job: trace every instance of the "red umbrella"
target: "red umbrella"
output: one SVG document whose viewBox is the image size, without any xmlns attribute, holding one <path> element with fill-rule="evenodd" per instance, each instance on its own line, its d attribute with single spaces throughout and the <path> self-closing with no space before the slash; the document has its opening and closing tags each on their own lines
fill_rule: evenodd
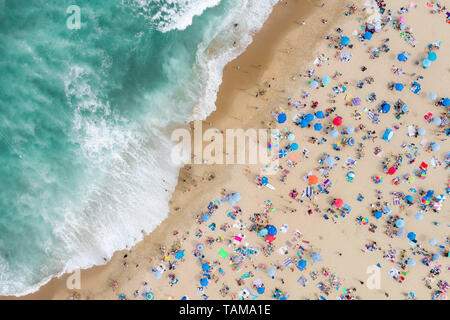
<svg viewBox="0 0 450 320">
<path fill-rule="evenodd" d="M 334 205 L 338 208 L 342 207 L 343 205 L 343 200 L 339 198 L 338 198 L 334 200 Z"/>
<path fill-rule="evenodd" d="M 268 235 L 265 241 L 266 243 L 270 243 L 274 241 L 276 238 L 274 235 Z"/>
<path fill-rule="evenodd" d="M 334 117 L 333 123 L 334 125 L 339 126 L 342 124 L 342 117 L 338 116 L 335 118 Z"/>
<path fill-rule="evenodd" d="M 395 167 L 391 167 L 388 171 L 389 176 L 390 175 L 392 175 L 396 172 L 396 168 Z"/>
</svg>

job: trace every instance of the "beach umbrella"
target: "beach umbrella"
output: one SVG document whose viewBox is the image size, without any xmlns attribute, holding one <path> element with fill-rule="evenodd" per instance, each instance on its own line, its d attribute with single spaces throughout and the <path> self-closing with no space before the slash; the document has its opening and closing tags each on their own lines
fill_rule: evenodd
<svg viewBox="0 0 450 320">
<path fill-rule="evenodd" d="M 307 121 L 310 122 L 314 120 L 314 115 L 310 113 L 309 113 L 303 118 Z"/>
<path fill-rule="evenodd" d="M 388 171 L 388 174 L 391 175 L 395 174 L 396 170 L 396 168 L 395 167 L 391 167 Z"/>
<path fill-rule="evenodd" d="M 279 152 L 279 157 L 282 158 L 286 157 L 287 155 L 287 151 L 285 149 L 281 149 Z"/>
<path fill-rule="evenodd" d="M 439 259 L 439 255 L 436 253 L 434 254 L 433 255 L 432 260 L 435 261 Z"/>
<path fill-rule="evenodd" d="M 201 286 L 206 287 L 208 284 L 208 279 L 206 278 L 202 278 L 200 281 Z"/>
<path fill-rule="evenodd" d="M 390 104 L 386 103 L 383 103 L 381 106 L 381 110 L 383 113 L 387 113 L 389 112 L 391 108 Z"/>
<path fill-rule="evenodd" d="M 444 98 L 442 103 L 444 107 L 450 106 L 450 98 Z"/>
<path fill-rule="evenodd" d="M 202 251 L 204 249 L 204 245 L 202 244 L 198 244 L 196 247 L 196 248 L 198 251 Z"/>
<path fill-rule="evenodd" d="M 278 123 L 284 123 L 286 121 L 287 117 L 285 113 L 280 113 L 278 116 Z"/>
<path fill-rule="evenodd" d="M 324 160 L 324 164 L 328 166 L 328 167 L 332 167 L 336 162 L 336 161 L 333 157 L 329 156 Z"/>
<path fill-rule="evenodd" d="M 404 31 L 406 29 L 406 25 L 403 23 L 401 23 L 400 26 L 400 30 Z"/>
<path fill-rule="evenodd" d="M 434 151 L 435 151 L 435 152 L 440 150 L 440 145 L 434 142 L 429 146 L 431 146 L 431 150 Z"/>
<path fill-rule="evenodd" d="M 342 123 L 342 119 L 343 121 L 342 117 L 338 116 L 333 119 L 333 124 L 337 126 L 340 126 Z"/>
<path fill-rule="evenodd" d="M 263 185 L 267 185 L 268 183 L 268 178 L 264 176 L 264 177 L 261 178 L 261 184 Z"/>
<path fill-rule="evenodd" d="M 338 198 L 334 200 L 334 205 L 338 208 L 342 207 L 343 205 L 343 200 L 339 198 Z"/>
<path fill-rule="evenodd" d="M 348 126 L 346 129 L 346 133 L 348 134 L 352 134 L 354 131 L 354 127 L 352 126 Z"/>
<path fill-rule="evenodd" d="M 395 90 L 398 91 L 402 91 L 404 89 L 404 85 L 401 83 L 396 83 L 395 86 Z"/>
<path fill-rule="evenodd" d="M 407 235 L 408 239 L 412 240 L 410 241 L 415 240 L 416 236 L 417 235 L 413 232 L 409 232 Z"/>
<path fill-rule="evenodd" d="M 271 225 L 268 225 L 266 228 L 268 232 L 269 235 L 275 235 L 277 234 L 277 230 L 275 226 Z"/>
<path fill-rule="evenodd" d="M 375 218 L 378 219 L 382 217 L 382 212 L 380 211 L 376 211 L 374 214 Z"/>
<path fill-rule="evenodd" d="M 403 106 L 402 104 L 401 110 L 402 112 L 406 112 L 408 109 L 408 105 L 404 104 Z"/>
<path fill-rule="evenodd" d="M 320 110 L 316 112 L 315 115 L 317 119 L 321 119 L 324 118 L 324 114 L 322 110 L 321 112 Z"/>
<path fill-rule="evenodd" d="M 350 39 L 346 36 L 343 36 L 341 39 L 340 43 L 345 46 L 346 46 L 350 43 Z"/>
<path fill-rule="evenodd" d="M 293 151 L 297 150 L 299 146 L 298 145 L 297 143 L 292 143 L 291 146 L 290 150 L 291 149 Z"/>
<path fill-rule="evenodd" d="M 306 119 L 302 119 L 300 122 L 300 126 L 301 128 L 305 128 L 308 127 L 309 123 Z"/>
<path fill-rule="evenodd" d="M 294 153 L 291 153 L 288 158 L 290 159 L 288 160 L 290 160 L 297 163 L 298 161 L 298 155 Z"/>
<path fill-rule="evenodd" d="M 417 130 L 419 136 L 424 136 L 426 134 L 426 130 L 423 128 L 419 128 L 418 131 Z"/>
<path fill-rule="evenodd" d="M 205 271 L 209 271 L 211 267 L 210 266 L 208 263 L 203 263 L 202 266 L 202 270 Z"/>
<path fill-rule="evenodd" d="M 309 184 L 314 185 L 318 183 L 318 177 L 315 175 L 311 175 L 310 177 L 309 175 L 308 182 Z"/>
<path fill-rule="evenodd" d="M 422 213 L 418 212 L 417 214 L 416 212 L 415 219 L 418 221 L 422 221 L 424 217 L 424 215 Z"/>
<path fill-rule="evenodd" d="M 429 52 L 428 55 L 428 60 L 433 61 L 435 61 L 437 58 L 437 56 L 435 52 Z"/>
<path fill-rule="evenodd" d="M 153 273 L 155 278 L 156 279 L 160 279 L 162 277 L 162 273 L 158 271 L 157 271 Z"/>
<path fill-rule="evenodd" d="M 354 144 L 354 139 L 355 138 L 351 137 L 347 140 L 347 142 L 349 146 L 353 146 Z"/>
<path fill-rule="evenodd" d="M 369 40 L 372 38 L 372 33 L 370 32 L 365 32 L 364 35 L 364 39 Z"/>
<path fill-rule="evenodd" d="M 154 294 L 151 292 L 147 292 L 145 295 L 146 300 L 153 300 L 154 298 Z"/>
<path fill-rule="evenodd" d="M 202 213 L 201 220 L 204 222 L 209 220 L 211 216 L 209 214 L 205 213 L 203 215 Z"/>
<path fill-rule="evenodd" d="M 322 79 L 322 83 L 325 85 L 329 84 L 331 82 L 331 78 L 328 76 L 324 76 Z"/>
<path fill-rule="evenodd" d="M 265 288 L 263 287 L 258 287 L 257 292 L 259 294 L 263 294 L 265 292 Z"/>
<path fill-rule="evenodd" d="M 407 195 L 405 198 L 405 200 L 408 204 L 412 205 L 410 204 L 413 204 L 413 197 L 411 195 Z"/>
<path fill-rule="evenodd" d="M 442 121 L 440 117 L 436 117 L 433 119 L 433 123 L 437 126 L 441 125 Z"/>
<path fill-rule="evenodd" d="M 322 259 L 320 253 L 312 253 L 311 256 L 312 260 L 313 258 L 313 263 L 322 261 Z"/>
<path fill-rule="evenodd" d="M 432 91 L 429 95 L 429 98 L 434 101 L 435 100 L 437 99 L 437 94 L 433 92 Z"/>
<path fill-rule="evenodd" d="M 239 193 L 232 193 L 232 194 L 229 200 L 228 199 L 228 203 L 232 206 L 235 206 L 237 202 L 239 202 L 241 199 L 241 194 Z"/>
<path fill-rule="evenodd" d="M 352 99 L 352 101 L 353 105 L 358 106 L 360 105 L 361 101 L 362 100 L 358 97 L 356 97 Z"/>
<path fill-rule="evenodd" d="M 395 226 L 399 228 L 403 228 L 404 226 L 404 220 L 402 219 L 397 219 L 396 224 L 395 222 Z"/>
<path fill-rule="evenodd" d="M 414 266 L 416 265 L 416 261 L 414 259 L 410 258 L 409 258 L 406 263 L 408 264 L 406 265 Z"/>
<path fill-rule="evenodd" d="M 351 181 L 355 178 L 355 173 L 353 171 L 349 171 L 351 172 L 348 172 L 346 176 L 347 176 L 348 180 Z"/>
<path fill-rule="evenodd" d="M 437 242 L 435 238 L 430 238 L 429 240 L 429 244 L 433 246 L 435 246 Z"/>
<path fill-rule="evenodd" d="M 292 141 L 295 139 L 295 134 L 293 133 L 289 133 L 288 138 L 287 136 L 287 140 Z"/>
<path fill-rule="evenodd" d="M 397 59 L 402 62 L 406 61 L 407 59 L 406 55 L 402 53 L 400 53 L 399 55 L 398 53 Z"/>
<path fill-rule="evenodd" d="M 423 68 L 427 68 L 431 65 L 431 61 L 427 59 L 423 59 L 422 62 L 422 64 Z"/>
<path fill-rule="evenodd" d="M 274 278 L 275 274 L 275 270 L 271 268 L 267 270 L 267 274 L 272 278 Z"/>
<path fill-rule="evenodd" d="M 330 133 L 329 133 L 332 138 L 337 138 L 339 134 L 340 133 L 336 130 L 331 130 Z"/>
<path fill-rule="evenodd" d="M 253 285 L 257 287 L 261 287 L 263 284 L 262 280 L 261 278 L 257 278 L 253 281 Z"/>
<path fill-rule="evenodd" d="M 434 191 L 432 190 L 428 190 L 426 194 L 426 197 L 431 198 L 434 196 Z"/>
<path fill-rule="evenodd" d="M 398 229 L 396 234 L 398 235 L 396 236 L 403 237 L 404 237 L 406 232 L 405 233 L 405 229 L 403 228 L 399 228 L 401 229 Z"/>
<path fill-rule="evenodd" d="M 269 234 L 266 239 L 265 242 L 267 243 L 271 243 L 277 238 L 273 235 L 271 235 Z"/>
<path fill-rule="evenodd" d="M 268 233 L 268 232 L 267 228 L 263 228 L 265 229 L 261 229 L 258 233 L 258 236 L 263 237 L 265 237 Z"/>
<path fill-rule="evenodd" d="M 315 123 L 314 126 L 314 130 L 317 131 L 321 131 L 323 127 L 321 123 Z"/>
<path fill-rule="evenodd" d="M 185 251 L 183 250 L 181 251 L 180 251 L 175 254 L 175 257 L 176 259 L 180 259 L 184 257 L 184 255 Z"/>
<path fill-rule="evenodd" d="M 310 83 L 310 87 L 313 89 L 314 89 L 318 88 L 319 84 L 316 80 L 314 80 Z"/>
<path fill-rule="evenodd" d="M 298 269 L 302 270 L 306 267 L 307 263 L 307 261 L 303 259 L 302 259 L 300 260 L 299 261 L 297 267 Z"/>
</svg>

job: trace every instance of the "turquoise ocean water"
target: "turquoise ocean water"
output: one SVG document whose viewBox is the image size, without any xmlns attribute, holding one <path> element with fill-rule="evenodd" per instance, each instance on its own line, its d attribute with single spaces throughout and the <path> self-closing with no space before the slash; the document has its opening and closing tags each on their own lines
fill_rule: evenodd
<svg viewBox="0 0 450 320">
<path fill-rule="evenodd" d="M 167 128 L 194 119 L 202 119 L 215 109 L 214 103 L 225 64 L 240 54 L 251 41 L 250 34 L 261 27 L 277 0 L 123 0 L 99 1 L 77 0 L 0 0 L 0 291 L 0 295 L 22 295 L 35 291 L 53 276 L 77 267 L 84 268 L 104 263 L 116 251 L 131 245 L 151 231 L 167 216 L 169 199 L 177 181 L 178 167 L 168 161 L 171 145 Z M 81 29 L 68 29 L 66 21 L 71 14 L 65 11 L 71 4 L 80 7 Z"/>
</svg>

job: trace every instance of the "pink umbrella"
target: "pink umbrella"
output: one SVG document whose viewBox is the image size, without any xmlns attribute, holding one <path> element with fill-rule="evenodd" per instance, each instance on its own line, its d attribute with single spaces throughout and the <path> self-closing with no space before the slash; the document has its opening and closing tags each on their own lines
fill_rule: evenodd
<svg viewBox="0 0 450 320">
<path fill-rule="evenodd" d="M 405 17 L 403 16 L 399 16 L 399 22 L 401 23 L 405 23 L 406 21 Z"/>
<path fill-rule="evenodd" d="M 343 200 L 339 198 L 338 198 L 334 200 L 334 205 L 338 208 L 342 207 L 343 205 Z"/>
</svg>

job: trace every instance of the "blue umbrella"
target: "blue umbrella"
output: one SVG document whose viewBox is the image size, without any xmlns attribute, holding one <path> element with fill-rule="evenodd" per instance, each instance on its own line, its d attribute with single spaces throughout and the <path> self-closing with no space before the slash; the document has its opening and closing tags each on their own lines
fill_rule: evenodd
<svg viewBox="0 0 450 320">
<path fill-rule="evenodd" d="M 314 115 L 309 113 L 309 114 L 306 115 L 304 119 L 305 120 L 309 122 L 313 121 L 314 119 Z"/>
<path fill-rule="evenodd" d="M 418 131 L 418 135 L 423 136 L 426 134 L 426 130 L 423 128 L 419 128 Z"/>
<path fill-rule="evenodd" d="M 298 262 L 297 268 L 301 270 L 301 271 L 305 268 L 307 264 L 306 260 L 302 259 Z"/>
<path fill-rule="evenodd" d="M 414 259 L 410 258 L 409 258 L 406 263 L 408 264 L 406 265 L 414 266 L 416 265 L 416 261 Z"/>
<path fill-rule="evenodd" d="M 404 85 L 401 83 L 396 83 L 395 86 L 395 90 L 400 91 L 402 91 L 404 89 Z"/>
<path fill-rule="evenodd" d="M 287 155 L 287 151 L 285 149 L 281 149 L 279 152 L 279 157 L 282 158 L 286 157 Z"/>
<path fill-rule="evenodd" d="M 436 245 L 437 242 L 435 238 L 430 238 L 429 240 L 429 244 L 433 246 Z"/>
<path fill-rule="evenodd" d="M 322 261 L 322 259 L 320 253 L 313 253 L 311 254 L 311 258 L 312 258 L 314 263 L 317 262 Z"/>
<path fill-rule="evenodd" d="M 442 121 L 440 117 L 437 117 L 433 119 L 433 123 L 437 126 L 441 125 Z"/>
<path fill-rule="evenodd" d="M 343 36 L 341 39 L 340 43 L 345 46 L 346 46 L 350 43 L 350 39 L 346 36 Z"/>
<path fill-rule="evenodd" d="M 258 232 L 258 236 L 263 237 L 264 237 L 268 234 L 268 230 L 265 228 L 263 229 Z"/>
<path fill-rule="evenodd" d="M 204 248 L 203 244 L 198 244 L 196 247 L 196 248 L 198 251 L 202 251 Z"/>
<path fill-rule="evenodd" d="M 321 131 L 323 127 L 321 123 L 315 123 L 314 126 L 314 130 L 317 131 Z"/>
<path fill-rule="evenodd" d="M 262 177 L 261 180 L 262 185 L 267 185 L 268 183 L 268 178 L 266 177 Z"/>
<path fill-rule="evenodd" d="M 401 53 L 397 55 L 397 57 L 399 61 L 403 61 L 402 62 L 407 60 L 407 58 L 405 54 Z"/>
<path fill-rule="evenodd" d="M 434 254 L 433 255 L 432 260 L 435 261 L 439 259 L 439 255 L 436 253 Z"/>
<path fill-rule="evenodd" d="M 426 194 L 426 197 L 432 198 L 434 195 L 434 191 L 432 190 L 428 190 Z"/>
<path fill-rule="evenodd" d="M 228 200 L 228 202 L 231 206 L 235 206 L 237 202 L 239 202 L 241 199 L 241 194 L 239 193 L 234 193 L 230 196 L 232 197 Z"/>
<path fill-rule="evenodd" d="M 271 225 L 269 225 L 265 228 L 267 228 L 268 234 L 272 235 L 276 235 L 277 234 L 277 230 L 275 226 Z"/>
<path fill-rule="evenodd" d="M 208 279 L 207 278 L 203 278 L 200 280 L 200 284 L 205 287 L 208 285 Z"/>
<path fill-rule="evenodd" d="M 257 293 L 259 294 L 263 294 L 265 292 L 265 288 L 264 287 L 260 287 L 257 289 Z"/>
<path fill-rule="evenodd" d="M 370 32 L 365 32 L 364 35 L 364 39 L 369 40 L 372 38 L 372 33 Z"/>
<path fill-rule="evenodd" d="M 390 104 L 386 103 L 383 103 L 381 106 L 381 110 L 383 113 L 387 113 L 389 112 L 391 108 Z"/>
<path fill-rule="evenodd" d="M 352 126 L 348 126 L 346 129 L 346 133 L 350 134 L 354 132 L 354 127 Z"/>
<path fill-rule="evenodd" d="M 287 118 L 285 113 L 280 113 L 278 116 L 278 121 L 279 123 L 283 123 L 285 122 Z"/>
<path fill-rule="evenodd" d="M 329 84 L 331 80 L 332 79 L 328 76 L 326 76 L 322 78 L 322 83 L 325 85 Z"/>
<path fill-rule="evenodd" d="M 428 60 L 433 61 L 435 61 L 437 58 L 437 56 L 435 52 L 429 52 L 428 57 L 427 56 Z"/>
<path fill-rule="evenodd" d="M 210 266 L 209 264 L 205 263 L 203 263 L 202 266 L 202 270 L 205 271 L 209 271 L 211 267 Z"/>
<path fill-rule="evenodd" d="M 403 228 L 401 228 L 397 230 L 397 236 L 402 237 L 406 236 L 405 235 L 405 229 Z"/>
<path fill-rule="evenodd" d="M 437 94 L 432 92 L 429 94 L 429 98 L 432 100 L 436 100 L 437 96 Z"/>
<path fill-rule="evenodd" d="M 157 271 L 155 273 L 154 271 L 154 276 L 156 279 L 160 279 L 162 276 L 161 272 Z"/>
<path fill-rule="evenodd" d="M 297 143 L 292 143 L 291 146 L 291 150 L 293 151 L 297 150 L 299 146 L 298 145 Z"/>
<path fill-rule="evenodd" d="M 336 161 L 333 157 L 329 156 L 324 160 L 324 164 L 328 166 L 328 167 L 332 167 L 336 162 Z"/>
<path fill-rule="evenodd" d="M 334 138 L 338 137 L 339 133 L 337 130 L 333 129 L 334 130 L 330 131 L 330 135 L 333 139 Z"/>
<path fill-rule="evenodd" d="M 444 98 L 442 103 L 444 107 L 450 106 L 450 98 Z"/>
<path fill-rule="evenodd" d="M 427 68 L 431 65 L 431 61 L 427 59 L 423 59 L 422 62 L 422 64 L 423 68 Z"/>
<path fill-rule="evenodd" d="M 180 259 L 184 257 L 185 250 L 184 252 L 184 250 L 179 252 L 178 251 L 175 255 L 175 258 L 178 259 Z"/>
<path fill-rule="evenodd" d="M 321 112 L 320 110 L 315 113 L 316 118 L 320 119 L 324 118 L 324 114 L 322 110 Z"/>
<path fill-rule="evenodd" d="M 424 216 L 423 214 L 419 212 L 420 213 L 416 213 L 415 218 L 416 220 L 421 221 L 423 220 Z"/>
<path fill-rule="evenodd" d="M 301 120 L 300 124 L 301 128 L 304 128 L 308 126 L 309 122 L 305 119 Z"/>
<path fill-rule="evenodd" d="M 376 219 L 380 219 L 382 216 L 382 212 L 380 211 L 376 211 L 374 214 L 374 215 Z"/>
<path fill-rule="evenodd" d="M 416 236 L 417 235 L 413 232 L 409 232 L 407 235 L 408 239 L 413 240 L 415 240 Z"/>
<path fill-rule="evenodd" d="M 211 216 L 209 214 L 205 213 L 203 214 L 202 214 L 201 218 L 203 222 L 207 221 L 209 220 Z"/>
<path fill-rule="evenodd" d="M 275 275 L 275 270 L 271 268 L 267 270 L 267 274 L 271 277 L 273 278 Z"/>
<path fill-rule="evenodd" d="M 397 226 L 395 227 L 402 228 L 404 227 L 404 220 L 402 219 L 398 219 L 395 224 Z"/>
<path fill-rule="evenodd" d="M 413 203 L 413 197 L 411 195 L 407 195 L 405 198 L 405 201 L 409 204 Z"/>
</svg>

